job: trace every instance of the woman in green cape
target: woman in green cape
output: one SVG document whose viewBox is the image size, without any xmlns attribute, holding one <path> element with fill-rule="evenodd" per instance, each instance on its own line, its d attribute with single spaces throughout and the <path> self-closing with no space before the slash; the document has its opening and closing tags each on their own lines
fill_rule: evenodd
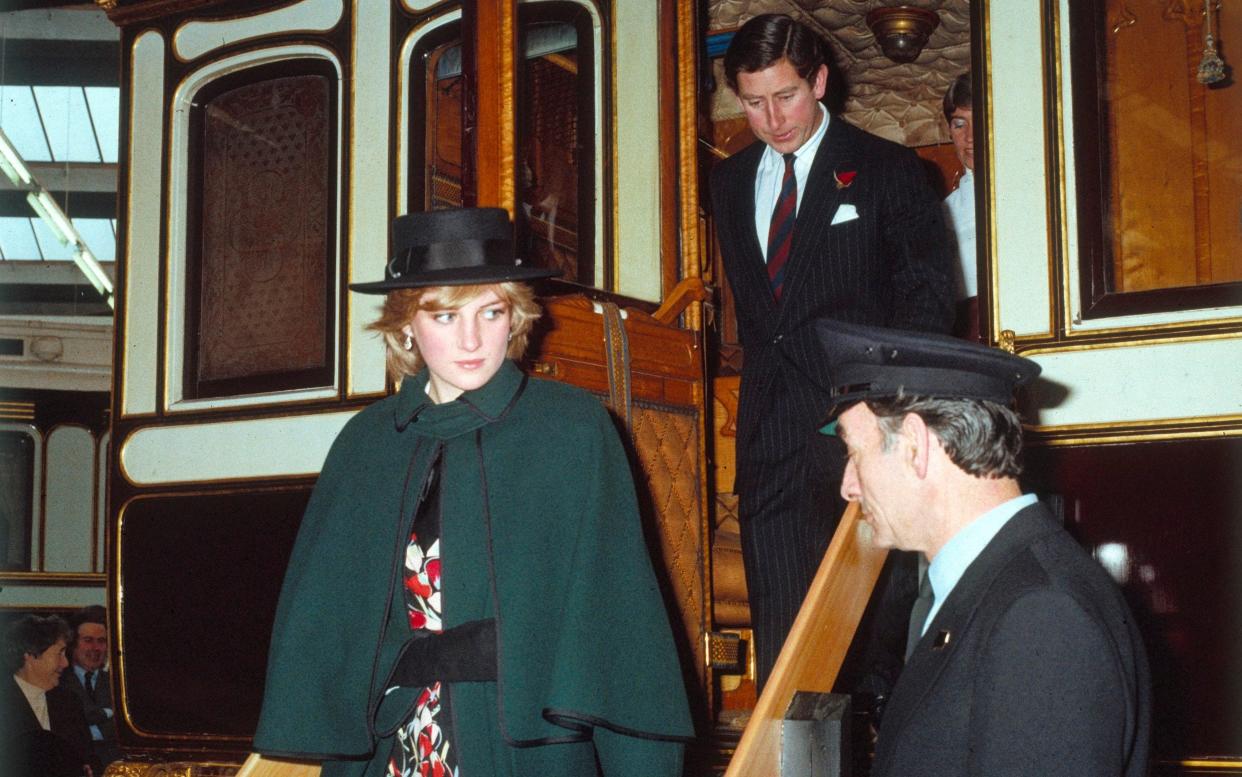
<svg viewBox="0 0 1242 777">
<path fill-rule="evenodd" d="M 382 281 L 351 286 L 356 292 L 386 294 L 380 319 L 371 326 L 386 338 L 388 371 L 399 384 L 399 392 L 365 409 L 348 423 L 332 446 L 303 521 L 284 582 L 272 639 L 265 696 L 254 749 L 271 757 L 322 760 L 324 775 L 466 775 L 680 775 L 684 742 L 692 735 L 684 687 L 669 626 L 641 534 L 631 474 L 612 422 L 598 401 L 578 388 L 525 376 L 511 360 L 521 358 L 539 309 L 526 282 L 559 273 L 524 265 L 514 256 L 511 223 L 501 209 L 461 209 L 402 215 L 393 223 L 393 255 Z"/>
</svg>

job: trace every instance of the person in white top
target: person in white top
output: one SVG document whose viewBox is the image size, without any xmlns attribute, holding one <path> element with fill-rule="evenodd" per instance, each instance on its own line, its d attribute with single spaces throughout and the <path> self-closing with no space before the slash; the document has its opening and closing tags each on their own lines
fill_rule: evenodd
<svg viewBox="0 0 1242 777">
<path fill-rule="evenodd" d="M 950 228 L 950 234 L 956 254 L 956 298 L 958 302 L 958 314 L 954 333 L 978 341 L 977 300 L 977 265 L 973 168 L 974 164 L 971 75 L 969 71 L 957 77 L 944 96 L 943 109 L 956 155 L 963 168 L 955 189 L 944 200 L 944 217 Z"/>
</svg>

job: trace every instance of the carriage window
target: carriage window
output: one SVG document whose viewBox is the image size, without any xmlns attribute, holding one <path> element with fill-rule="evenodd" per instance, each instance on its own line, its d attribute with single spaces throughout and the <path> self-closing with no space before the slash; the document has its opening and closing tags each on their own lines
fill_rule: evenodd
<svg viewBox="0 0 1242 777">
<path fill-rule="evenodd" d="M 1 430 L 0 435 L 0 571 L 27 571 L 31 569 L 31 543 L 34 520 L 35 440 L 28 431 Z"/>
<path fill-rule="evenodd" d="M 1095 75 L 1076 80 L 1074 109 L 1084 308 L 1085 317 L 1242 304 L 1242 241 L 1237 204 L 1242 193 L 1242 178 L 1233 162 L 1242 152 L 1242 112 L 1237 83 L 1213 67 L 1219 47 L 1242 44 L 1242 13 L 1236 3 L 1214 3 L 1204 15 L 1204 4 L 1115 3 L 1093 0 L 1070 4 L 1074 72 Z"/>
<path fill-rule="evenodd" d="M 321 60 L 300 60 L 253 68 L 216 81 L 196 94 L 190 128 L 190 160 L 185 397 L 212 397 L 331 385 L 334 275 L 336 73 Z"/>
<path fill-rule="evenodd" d="M 520 28 L 525 56 L 519 64 L 518 77 L 518 235 L 520 248 L 540 266 L 560 268 L 566 280 L 590 286 L 596 285 L 594 254 L 594 180 L 593 61 L 588 14 L 581 7 L 558 3 L 519 7 Z"/>
<path fill-rule="evenodd" d="M 520 255 L 537 266 L 561 268 L 564 279 L 589 286 L 603 283 L 596 273 L 596 192 L 595 71 L 591 16 L 583 6 L 566 1 L 519 4 L 518 19 L 522 52 L 517 73 L 517 236 Z M 463 118 L 465 103 L 460 26 L 453 23 L 421 40 L 412 58 L 411 105 L 421 106 L 425 121 L 411 125 L 411 209 L 438 209 L 462 205 L 465 168 Z"/>
</svg>

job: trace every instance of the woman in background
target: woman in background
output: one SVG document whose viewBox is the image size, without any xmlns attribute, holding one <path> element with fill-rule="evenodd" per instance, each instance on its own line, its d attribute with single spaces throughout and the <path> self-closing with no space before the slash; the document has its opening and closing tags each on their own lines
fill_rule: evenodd
<svg viewBox="0 0 1242 777">
<path fill-rule="evenodd" d="M 394 256 L 382 281 L 351 286 L 357 292 L 386 294 L 381 317 L 371 326 L 386 339 L 388 368 L 399 391 L 362 411 L 345 426 L 328 455 L 299 532 L 278 607 L 255 750 L 276 757 L 323 760 L 323 775 L 592 775 L 680 775 L 684 741 L 692 734 L 684 688 L 669 625 L 641 533 L 630 469 L 611 421 L 598 401 L 578 388 L 526 377 L 512 361 L 522 356 L 539 309 L 526 282 L 558 273 L 523 265 L 513 254 L 512 229 L 505 210 L 460 209 L 404 215 L 393 223 Z"/>
</svg>

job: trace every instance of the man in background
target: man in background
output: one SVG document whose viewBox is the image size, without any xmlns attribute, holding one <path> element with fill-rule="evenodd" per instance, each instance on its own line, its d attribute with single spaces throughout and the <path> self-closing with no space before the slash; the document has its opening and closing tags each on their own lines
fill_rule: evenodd
<svg viewBox="0 0 1242 777">
<path fill-rule="evenodd" d="M 92 761 L 89 736 L 80 705 L 70 693 L 56 691 L 61 675 L 68 663 L 65 657 L 69 628 L 61 618 L 27 615 L 14 622 L 6 629 L 3 647 L 4 668 L 8 678 L 0 681 L 0 771 L 6 777 L 79 777 L 102 773 Z"/>
<path fill-rule="evenodd" d="M 91 737 L 91 745 L 100 765 L 105 768 L 120 756 L 117 744 L 110 674 L 106 667 L 108 656 L 107 610 L 101 606 L 93 605 L 81 609 L 72 616 L 69 622 L 72 633 L 72 641 L 69 651 L 71 657 L 70 670 L 62 673 L 61 686 L 76 696 L 81 702 Z"/>
<path fill-rule="evenodd" d="M 948 331 L 952 320 L 952 268 L 941 206 L 918 158 L 911 150 L 859 130 L 822 106 L 829 75 L 824 45 L 812 30 L 786 15 L 755 16 L 737 31 L 724 57 L 725 77 L 758 141 L 717 165 L 711 179 L 713 215 L 724 266 L 735 301 L 743 359 L 737 439 L 736 484 L 743 556 L 756 650 L 757 682 L 762 690 L 844 508 L 836 489 L 845 464 L 839 445 L 815 433 L 828 401 L 821 387 L 827 382 L 811 322 L 820 317 L 919 330 Z"/>
<path fill-rule="evenodd" d="M 956 187 L 944 200 L 945 214 L 953 240 L 955 256 L 957 311 L 953 330 L 955 335 L 977 342 L 981 342 L 977 285 L 978 267 L 976 243 L 974 186 L 973 111 L 971 75 L 969 71 L 957 76 L 943 98 L 943 110 L 957 158 L 963 168 Z"/>
</svg>

